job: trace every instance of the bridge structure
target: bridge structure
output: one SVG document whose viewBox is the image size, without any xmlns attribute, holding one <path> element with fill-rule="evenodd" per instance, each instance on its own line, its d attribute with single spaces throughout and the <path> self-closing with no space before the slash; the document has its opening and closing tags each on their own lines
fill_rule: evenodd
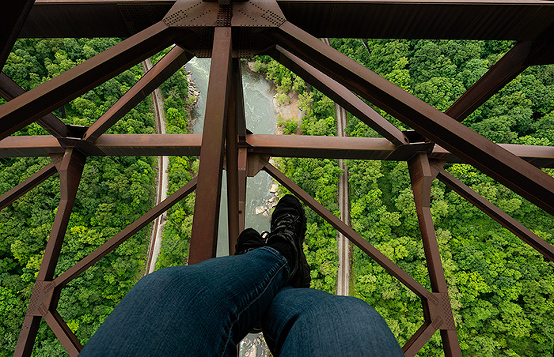
<svg viewBox="0 0 554 357">
<path fill-rule="evenodd" d="M 437 330 L 441 333 L 445 356 L 461 356 L 461 352 L 430 210 L 430 184 L 437 178 L 552 261 L 554 248 L 446 171 L 443 166 L 448 162 L 468 163 L 547 212 L 554 215 L 554 179 L 539 169 L 554 166 L 554 147 L 494 144 L 460 122 L 528 66 L 554 63 L 554 0 L 278 0 L 218 1 L 184 0 L 24 0 L 0 4 L 0 69 L 18 37 L 125 37 L 124 41 L 27 92 L 2 72 L 0 76 L 0 94 L 9 101 L 0 107 L 0 157 L 51 156 L 52 162 L 0 197 L 0 207 L 4 207 L 57 172 L 60 178 L 60 201 L 14 355 L 30 357 L 40 320 L 44 319 L 71 356 L 76 356 L 83 347 L 57 311 L 57 301 L 64 286 L 188 194 L 196 192 L 189 261 L 190 265 L 215 256 L 222 171 L 227 170 L 230 248 L 244 225 L 246 178 L 263 169 L 422 299 L 423 324 L 402 348 L 406 356 L 414 356 Z M 374 160 L 405 160 L 408 164 L 431 286 L 429 291 L 267 161 L 270 156 L 287 156 Z M 58 277 L 54 273 L 87 156 L 118 155 L 200 155 L 199 175 Z M 516 40 L 516 44 L 447 110 L 443 113 L 318 40 L 322 38 L 340 38 Z M 307 137 L 251 134 L 245 124 L 239 60 L 258 54 L 270 55 L 379 133 L 383 138 Z M 125 135 L 105 134 L 107 129 L 194 56 L 212 58 L 203 134 L 167 135 Z M 173 49 L 146 74 L 90 127 L 66 125 L 51 112 L 166 47 L 174 45 Z M 43 126 L 51 135 L 33 136 L 10 136 L 33 121 Z M 401 131 L 363 101 L 361 97 L 391 115 L 414 130 Z"/>
</svg>

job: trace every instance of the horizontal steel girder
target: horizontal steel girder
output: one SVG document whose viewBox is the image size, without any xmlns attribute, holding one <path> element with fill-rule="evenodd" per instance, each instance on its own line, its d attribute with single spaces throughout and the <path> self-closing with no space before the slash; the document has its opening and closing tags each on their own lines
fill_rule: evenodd
<svg viewBox="0 0 554 357">
<path fill-rule="evenodd" d="M 277 0 L 286 18 L 317 37 L 384 38 L 483 39 L 533 40 L 554 21 L 554 2 L 541 0 L 531 0 L 523 2 L 515 2 L 507 0 L 480 1 L 460 0 L 444 2 L 434 1 L 360 0 L 352 1 L 330 0 Z M 128 37 L 162 19 L 176 1 L 172 0 L 113 0 L 67 1 L 37 0 L 21 33 L 21 37 Z"/>
<path fill-rule="evenodd" d="M 231 83 L 232 63 L 231 53 L 232 49 L 231 27 L 215 27 L 211 66 L 207 93 L 205 117 L 198 175 L 198 186 L 196 192 L 197 198 L 195 202 L 193 222 L 190 243 L 189 264 L 194 264 L 215 257 L 217 244 L 220 203 L 223 163 L 225 148 L 225 137 L 227 122 L 227 110 Z"/>
<path fill-rule="evenodd" d="M 307 157 L 340 159 L 393 160 L 406 161 L 415 155 L 421 148 L 419 144 L 404 145 L 405 151 L 402 155 L 391 156 L 397 148 L 385 138 L 304 136 L 257 134 L 248 134 L 245 139 L 250 152 L 279 157 Z M 199 156 L 202 139 L 202 134 L 104 134 L 95 141 L 95 146 L 104 156 Z M 14 157 L 47 156 L 53 154 L 63 154 L 64 150 L 59 144 L 55 137 L 47 135 L 40 136 L 12 136 L 0 141 L 0 157 Z M 554 167 L 554 147 L 510 144 L 497 144 L 502 148 L 532 163 L 538 167 Z M 464 162 L 442 147 L 435 145 L 430 154 L 431 159 L 441 159 L 451 162 L 462 163 Z"/>
</svg>

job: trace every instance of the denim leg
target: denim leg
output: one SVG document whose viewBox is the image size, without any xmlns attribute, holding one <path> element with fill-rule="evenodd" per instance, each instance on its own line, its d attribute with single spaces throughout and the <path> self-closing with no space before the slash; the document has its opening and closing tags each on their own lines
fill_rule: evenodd
<svg viewBox="0 0 554 357">
<path fill-rule="evenodd" d="M 140 280 L 124 298 L 82 350 L 81 356 L 233 356 L 236 352 L 236 345 L 249 331 L 257 320 L 261 318 L 277 292 L 288 279 L 288 266 L 285 259 L 273 248 L 263 247 L 242 255 L 211 259 L 195 265 L 166 268 L 148 275 Z"/>
<path fill-rule="evenodd" d="M 297 289 L 289 287 L 284 287 L 277 294 L 262 321 L 264 336 L 274 356 L 283 356 L 290 357 L 299 356 L 306 357 L 315 356 L 319 357 L 356 356 L 378 356 L 382 357 L 393 356 L 403 357 L 404 356 L 398 343 L 382 317 L 369 305 L 363 301 L 354 297 L 336 296 L 320 291 L 312 289 Z"/>
</svg>

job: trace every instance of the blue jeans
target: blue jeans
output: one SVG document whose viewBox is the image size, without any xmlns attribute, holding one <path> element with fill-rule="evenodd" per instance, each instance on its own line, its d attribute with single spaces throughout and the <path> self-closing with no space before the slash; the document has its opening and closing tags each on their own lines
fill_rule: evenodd
<svg viewBox="0 0 554 357">
<path fill-rule="evenodd" d="M 372 308 L 361 300 L 351 297 L 334 296 L 318 290 L 292 288 L 285 285 L 288 279 L 289 269 L 285 258 L 272 248 L 263 247 L 241 255 L 211 259 L 195 265 L 166 268 L 148 275 L 140 280 L 125 297 L 85 346 L 79 356 L 235 356 L 236 346 L 246 335 L 257 321 L 261 320 L 265 338 L 274 356 L 403 356 L 401 349 L 382 317 Z"/>
</svg>

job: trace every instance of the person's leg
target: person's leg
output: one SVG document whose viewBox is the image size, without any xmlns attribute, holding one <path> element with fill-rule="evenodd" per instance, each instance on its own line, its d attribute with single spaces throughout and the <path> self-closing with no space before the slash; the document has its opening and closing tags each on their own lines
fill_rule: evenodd
<svg viewBox="0 0 554 357">
<path fill-rule="evenodd" d="M 336 296 L 320 291 L 312 289 L 297 289 L 289 287 L 283 287 L 274 298 L 262 321 L 264 336 L 274 356 L 282 355 L 288 357 L 299 356 L 306 357 L 315 356 L 319 357 L 356 356 L 368 357 L 373 356 L 396 356 L 400 357 L 404 356 L 398 343 L 384 320 L 373 308 L 363 301 L 354 297 Z"/>
<path fill-rule="evenodd" d="M 166 268 L 148 275 L 138 282 L 116 308 L 82 350 L 81 356 L 221 356 L 234 355 L 236 345 L 248 332 L 265 311 L 276 293 L 287 281 L 289 272 L 286 260 L 272 248 L 263 247 L 241 255 L 211 259 L 195 265 Z"/>
</svg>

